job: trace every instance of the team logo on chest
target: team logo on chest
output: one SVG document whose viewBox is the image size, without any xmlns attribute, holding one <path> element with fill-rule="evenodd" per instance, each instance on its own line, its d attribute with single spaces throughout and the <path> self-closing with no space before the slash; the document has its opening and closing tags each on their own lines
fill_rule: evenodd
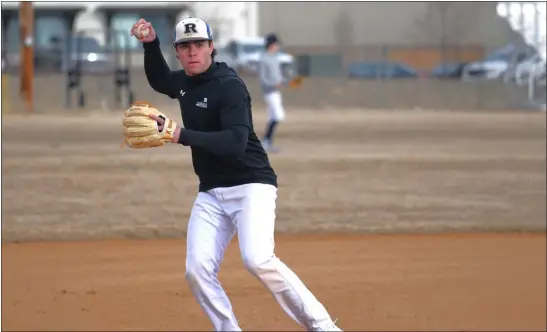
<svg viewBox="0 0 547 332">
<path fill-rule="evenodd" d="M 207 98 L 204 98 L 203 101 L 198 101 L 196 104 L 196 106 L 203 108 L 207 108 Z"/>
</svg>

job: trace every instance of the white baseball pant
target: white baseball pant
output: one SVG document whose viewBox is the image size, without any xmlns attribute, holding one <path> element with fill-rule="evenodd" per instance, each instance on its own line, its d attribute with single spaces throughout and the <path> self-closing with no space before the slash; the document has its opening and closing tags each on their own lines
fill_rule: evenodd
<svg viewBox="0 0 547 332">
<path fill-rule="evenodd" d="M 217 277 L 224 253 L 233 236 L 237 232 L 240 249 L 244 264 L 250 273 L 257 277 L 270 291 L 286 313 L 298 323 L 309 331 L 321 331 L 335 325 L 322 304 L 312 294 L 295 274 L 274 255 L 274 231 L 277 188 L 271 185 L 259 184 L 248 184 L 227 188 L 221 188 L 199 193 L 193 207 L 188 227 L 187 240 L 186 278 L 197 301 L 212 323 L 216 331 L 241 331 L 228 298 Z"/>
<path fill-rule="evenodd" d="M 268 111 L 269 120 L 280 122 L 285 119 L 285 112 L 282 101 L 282 96 L 280 91 L 275 91 L 265 94 L 264 97 L 265 101 Z"/>
</svg>

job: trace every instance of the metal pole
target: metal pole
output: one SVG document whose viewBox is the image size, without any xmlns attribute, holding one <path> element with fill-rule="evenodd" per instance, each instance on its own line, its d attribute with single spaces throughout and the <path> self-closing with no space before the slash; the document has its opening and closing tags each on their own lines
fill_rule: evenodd
<svg viewBox="0 0 547 332">
<path fill-rule="evenodd" d="M 440 40 L 441 44 L 441 63 L 445 63 L 446 59 L 446 23 L 447 5 L 449 4 L 442 2 L 439 3 L 441 26 L 441 36 Z"/>
<path fill-rule="evenodd" d="M 540 19 L 539 4 L 538 2 L 534 2 L 534 46 L 539 48 L 540 46 L 539 29 L 540 31 Z"/>
<path fill-rule="evenodd" d="M 447 44 L 446 17 L 448 8 L 448 3 L 441 2 L 438 4 L 440 8 L 441 32 L 441 36 L 440 40 L 441 46 L 441 63 L 446 63 L 447 51 Z M 446 86 L 441 84 L 441 99 L 444 107 L 446 107 L 446 94 L 444 89 L 442 89 Z"/>
<path fill-rule="evenodd" d="M 21 51 L 22 65 L 20 66 L 21 76 L 20 95 L 24 98 L 28 112 L 34 112 L 33 95 L 34 59 L 34 42 L 33 37 L 34 23 L 33 2 L 23 1 L 20 4 L 19 16 L 20 20 L 21 36 Z"/>
</svg>

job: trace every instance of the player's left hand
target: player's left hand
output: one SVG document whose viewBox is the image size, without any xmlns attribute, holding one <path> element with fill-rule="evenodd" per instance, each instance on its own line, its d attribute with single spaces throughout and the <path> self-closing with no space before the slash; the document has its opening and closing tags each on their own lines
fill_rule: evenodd
<svg viewBox="0 0 547 332">
<path fill-rule="evenodd" d="M 144 102 L 139 102 L 134 104 L 124 112 L 123 125 L 125 138 L 124 143 L 130 147 L 135 148 L 145 148 L 162 146 L 166 143 L 173 142 L 177 142 L 180 131 L 177 124 L 172 120 L 167 118 L 164 114 L 153 107 L 149 104 Z"/>
<path fill-rule="evenodd" d="M 163 127 L 165 123 L 165 120 L 157 115 L 155 114 L 149 114 L 150 118 L 154 120 L 158 123 L 158 129 L 159 131 L 163 131 Z M 173 138 L 172 142 L 175 143 L 177 143 L 180 135 L 181 128 L 177 127 L 174 132 L 173 134 Z"/>
</svg>

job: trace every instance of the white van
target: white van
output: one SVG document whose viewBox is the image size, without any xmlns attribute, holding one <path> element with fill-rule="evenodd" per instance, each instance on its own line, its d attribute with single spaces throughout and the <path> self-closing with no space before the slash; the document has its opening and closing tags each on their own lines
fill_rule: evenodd
<svg viewBox="0 0 547 332">
<path fill-rule="evenodd" d="M 218 55 L 214 61 L 225 62 L 236 71 L 256 75 L 258 71 L 258 62 L 262 53 L 265 52 L 265 38 L 260 37 L 258 38 L 235 38 L 228 41 L 224 47 L 218 49 Z M 295 75 L 294 57 L 291 55 L 280 51 L 278 55 L 285 77 L 291 77 Z"/>
</svg>

